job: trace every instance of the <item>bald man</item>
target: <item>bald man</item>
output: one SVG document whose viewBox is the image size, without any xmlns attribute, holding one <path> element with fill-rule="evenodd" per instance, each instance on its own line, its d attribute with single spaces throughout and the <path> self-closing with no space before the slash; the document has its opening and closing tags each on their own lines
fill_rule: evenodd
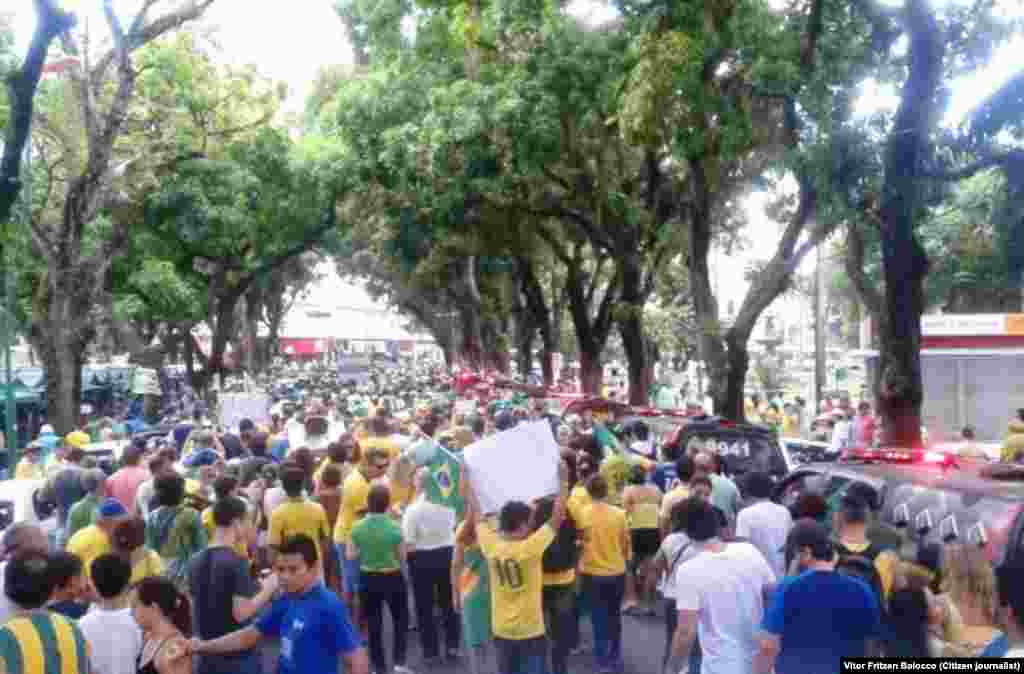
<svg viewBox="0 0 1024 674">
<path fill-rule="evenodd" d="M 30 523 L 23 522 L 10 525 L 0 538 L 0 626 L 5 623 L 18 611 L 23 610 L 18 605 L 8 599 L 3 587 L 6 567 L 8 561 L 20 555 L 31 553 L 48 553 L 50 546 L 47 534 L 37 525 Z"/>
<path fill-rule="evenodd" d="M 694 458 L 695 475 L 705 475 L 710 479 L 712 486 L 711 503 L 722 511 L 728 517 L 730 522 L 734 523 L 738 514 L 741 503 L 741 498 L 739 490 L 733 481 L 719 473 L 720 465 L 718 456 L 707 452 L 699 452 Z"/>
</svg>

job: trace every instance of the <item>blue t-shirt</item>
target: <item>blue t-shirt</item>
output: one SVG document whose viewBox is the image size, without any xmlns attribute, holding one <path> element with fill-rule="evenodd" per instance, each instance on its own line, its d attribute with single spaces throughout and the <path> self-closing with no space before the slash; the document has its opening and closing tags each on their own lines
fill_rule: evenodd
<svg viewBox="0 0 1024 674">
<path fill-rule="evenodd" d="M 808 672 L 840 671 L 840 657 L 865 657 L 865 640 L 880 635 L 881 619 L 879 606 L 874 593 L 868 585 L 859 579 L 833 571 L 811 571 L 782 580 L 765 614 L 763 628 L 767 632 L 781 637 L 781 648 L 775 667 L 776 674 L 804 674 Z"/>
<path fill-rule="evenodd" d="M 279 674 L 337 674 L 339 655 L 351 653 L 360 648 L 361 640 L 352 625 L 345 605 L 321 583 L 301 596 L 286 596 L 274 602 L 271 606 L 258 620 L 255 626 L 263 635 L 281 638 Z"/>
<path fill-rule="evenodd" d="M 672 487 L 677 478 L 676 468 L 674 463 L 660 463 L 653 472 L 651 480 L 663 493 L 667 493 Z"/>
<path fill-rule="evenodd" d="M 991 641 L 988 645 L 978 656 L 982 658 L 1004 658 L 1009 650 L 1009 643 L 1006 634 L 1000 634 Z"/>
</svg>

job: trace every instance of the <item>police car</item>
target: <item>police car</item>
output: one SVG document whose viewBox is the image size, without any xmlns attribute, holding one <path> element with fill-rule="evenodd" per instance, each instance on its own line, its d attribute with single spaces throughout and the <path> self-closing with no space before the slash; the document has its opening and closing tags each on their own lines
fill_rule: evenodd
<svg viewBox="0 0 1024 674">
<path fill-rule="evenodd" d="M 1000 564 L 1004 559 L 1024 553 L 1024 468 L 992 466 L 986 462 L 964 461 L 956 454 L 928 449 L 849 449 L 838 462 L 801 465 L 778 483 L 774 497 L 777 502 L 792 508 L 804 493 L 818 494 L 834 506 L 855 483 L 866 485 L 874 496 L 870 505 L 877 515 L 878 536 L 888 540 L 899 541 L 903 558 L 912 558 L 921 544 L 959 542 L 984 547 L 993 564 Z"/>
<path fill-rule="evenodd" d="M 774 429 L 756 424 L 739 424 L 716 417 L 705 416 L 693 418 L 676 429 L 665 441 L 662 454 L 666 457 L 673 457 L 688 453 L 707 450 L 716 454 L 721 458 L 725 474 L 735 478 L 754 471 L 766 473 L 779 481 L 800 465 L 789 452 Z M 664 490 L 671 487 L 676 478 L 674 464 L 666 463 L 656 469 L 653 479 L 656 484 Z"/>
</svg>

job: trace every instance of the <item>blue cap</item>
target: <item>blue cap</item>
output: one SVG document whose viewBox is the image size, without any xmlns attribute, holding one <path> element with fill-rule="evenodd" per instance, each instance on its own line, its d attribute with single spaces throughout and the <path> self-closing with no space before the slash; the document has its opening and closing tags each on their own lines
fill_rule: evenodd
<svg viewBox="0 0 1024 674">
<path fill-rule="evenodd" d="M 220 458 L 216 451 L 210 448 L 203 448 L 195 451 L 183 460 L 182 463 L 186 468 L 195 468 L 212 465 L 216 464 Z"/>
<path fill-rule="evenodd" d="M 99 518 L 112 518 L 127 515 L 127 512 L 124 506 L 116 499 L 112 498 L 107 498 L 98 509 Z"/>
</svg>

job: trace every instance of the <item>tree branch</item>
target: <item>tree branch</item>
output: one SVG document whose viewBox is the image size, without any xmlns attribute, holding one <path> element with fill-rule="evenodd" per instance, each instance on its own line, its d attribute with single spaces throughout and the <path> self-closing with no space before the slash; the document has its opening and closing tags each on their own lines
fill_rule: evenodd
<svg viewBox="0 0 1024 674">
<path fill-rule="evenodd" d="M 935 169 L 922 169 L 921 176 L 930 179 L 944 181 L 958 181 L 966 179 L 984 170 L 998 166 L 1004 168 L 1012 164 L 1024 163 L 1024 150 L 1012 149 L 999 153 L 992 153 L 988 151 L 983 151 L 983 156 L 972 162 L 960 168 L 943 170 Z"/>
<path fill-rule="evenodd" d="M 28 142 L 34 110 L 34 97 L 42 75 L 49 47 L 55 38 L 70 29 L 75 23 L 74 16 L 59 9 L 55 0 L 35 0 L 37 24 L 21 67 L 9 74 L 7 80 L 10 108 L 10 118 L 6 131 L 0 163 L 0 222 L 9 222 L 12 208 L 22 190 L 20 171 L 23 152 Z"/>
</svg>

